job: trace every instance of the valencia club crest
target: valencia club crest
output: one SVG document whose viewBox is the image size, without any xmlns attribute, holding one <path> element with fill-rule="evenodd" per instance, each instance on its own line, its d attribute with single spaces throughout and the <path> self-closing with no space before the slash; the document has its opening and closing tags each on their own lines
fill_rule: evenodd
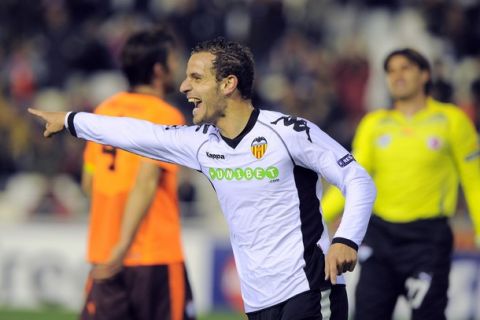
<svg viewBox="0 0 480 320">
<path fill-rule="evenodd" d="M 263 137 L 258 137 L 254 139 L 251 145 L 251 151 L 254 156 L 258 159 L 261 159 L 264 155 L 267 149 L 267 140 Z"/>
</svg>

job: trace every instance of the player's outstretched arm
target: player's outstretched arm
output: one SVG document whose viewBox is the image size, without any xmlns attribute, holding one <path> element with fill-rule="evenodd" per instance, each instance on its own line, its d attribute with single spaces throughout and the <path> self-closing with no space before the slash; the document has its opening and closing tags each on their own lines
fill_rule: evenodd
<svg viewBox="0 0 480 320">
<path fill-rule="evenodd" d="M 28 108 L 28 112 L 32 114 L 46 122 L 45 126 L 44 137 L 50 137 L 55 134 L 61 132 L 64 128 L 65 118 L 68 112 L 50 112 L 38 110 L 39 109 Z"/>
</svg>

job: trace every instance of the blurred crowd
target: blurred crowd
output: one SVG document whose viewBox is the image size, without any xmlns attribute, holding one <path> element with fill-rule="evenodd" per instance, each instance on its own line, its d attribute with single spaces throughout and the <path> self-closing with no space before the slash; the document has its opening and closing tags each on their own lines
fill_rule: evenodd
<svg viewBox="0 0 480 320">
<path fill-rule="evenodd" d="M 370 109 L 388 107 L 390 103 L 383 79 L 382 62 L 386 54 L 395 48 L 409 46 L 416 48 L 425 54 L 432 63 L 434 80 L 433 95 L 440 100 L 455 103 L 469 114 L 480 128 L 480 2 L 470 0 L 408 0 L 336 0 L 51 0 L 1 0 L 0 5 L 0 157 L 0 217 L 8 219 L 7 211 L 27 217 L 35 213 L 46 213 L 69 218 L 87 213 L 88 204 L 78 187 L 81 172 L 83 144 L 65 135 L 48 140 L 41 137 L 42 125 L 26 114 L 26 107 L 34 106 L 48 110 L 91 111 L 97 104 L 111 94 L 126 89 L 126 83 L 118 70 L 118 53 L 127 36 L 133 31 L 159 23 L 168 23 L 177 34 L 182 52 L 178 53 L 184 65 L 192 47 L 198 42 L 220 35 L 250 45 L 255 56 L 257 72 L 254 105 L 306 117 L 314 122 L 348 148 L 359 119 Z M 190 118 L 191 108 L 178 92 L 168 98 Z M 189 177 L 182 186 L 181 193 L 187 202 L 196 199 Z M 184 76 L 184 68 L 179 68 L 178 81 Z"/>
</svg>

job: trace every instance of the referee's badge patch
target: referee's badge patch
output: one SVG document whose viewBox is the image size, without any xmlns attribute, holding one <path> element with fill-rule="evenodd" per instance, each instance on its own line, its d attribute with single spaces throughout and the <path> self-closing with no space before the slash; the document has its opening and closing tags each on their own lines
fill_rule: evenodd
<svg viewBox="0 0 480 320">
<path fill-rule="evenodd" d="M 392 139 L 390 135 L 386 134 L 384 134 L 378 138 L 376 142 L 379 147 L 384 148 L 388 146 L 391 142 Z"/>
<path fill-rule="evenodd" d="M 432 136 L 428 138 L 427 143 L 428 148 L 435 151 L 441 149 L 442 145 L 442 142 L 440 138 Z"/>
<path fill-rule="evenodd" d="M 266 139 L 263 137 L 256 137 L 252 142 L 251 147 L 251 151 L 254 156 L 258 159 L 261 159 L 264 155 L 267 149 L 268 144 Z"/>
</svg>

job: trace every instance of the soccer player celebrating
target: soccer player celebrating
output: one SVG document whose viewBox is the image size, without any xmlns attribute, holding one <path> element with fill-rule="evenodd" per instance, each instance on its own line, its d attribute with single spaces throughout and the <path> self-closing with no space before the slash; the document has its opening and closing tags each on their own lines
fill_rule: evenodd
<svg viewBox="0 0 480 320">
<path fill-rule="evenodd" d="M 162 126 L 139 120 L 95 115 L 87 113 L 50 113 L 31 109 L 30 112 L 46 121 L 45 137 L 63 130 L 65 124 L 73 136 L 113 146 L 156 159 L 177 163 L 202 172 L 210 181 L 215 189 L 230 230 L 230 237 L 240 281 L 245 310 L 250 320 L 307 319 L 348 319 L 348 303 L 342 273 L 353 270 L 357 260 L 357 249 L 364 236 L 375 197 L 375 187 L 370 177 L 348 152 L 311 122 L 276 112 L 253 108 L 251 101 L 254 73 L 253 57 L 249 49 L 237 43 L 219 38 L 199 44 L 194 48 L 187 65 L 186 78 L 179 88 L 194 105 L 193 120 L 196 126 Z M 319 198 L 322 192 L 321 176 L 341 189 L 346 196 L 346 206 L 342 220 L 334 238 L 330 240 L 320 209 Z"/>
</svg>

